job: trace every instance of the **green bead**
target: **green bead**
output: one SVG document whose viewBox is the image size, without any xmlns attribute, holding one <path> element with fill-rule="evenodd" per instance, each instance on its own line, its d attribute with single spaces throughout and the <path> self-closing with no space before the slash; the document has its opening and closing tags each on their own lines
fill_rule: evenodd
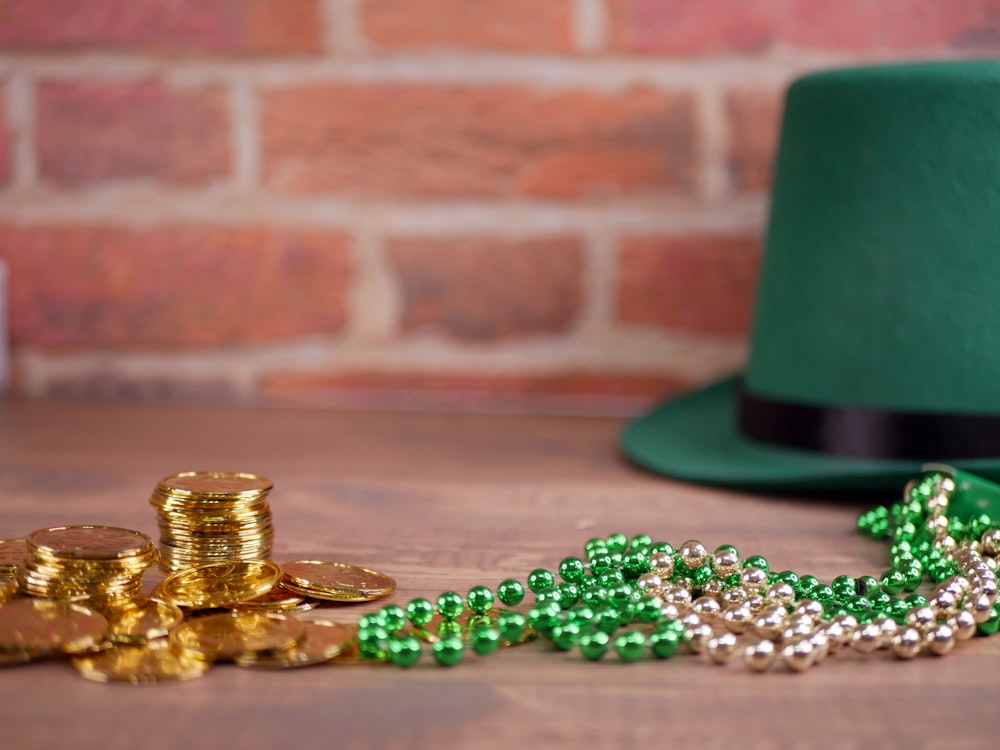
<svg viewBox="0 0 1000 750">
<path fill-rule="evenodd" d="M 616 533 L 608 536 L 605 541 L 609 552 L 613 554 L 617 552 L 619 553 L 624 552 L 628 544 L 628 538 L 623 533 Z"/>
<path fill-rule="evenodd" d="M 793 588 L 798 598 L 811 598 L 816 588 L 820 583 L 816 577 L 811 575 L 804 575 L 799 577 Z"/>
<path fill-rule="evenodd" d="M 923 573 L 921 569 L 916 567 L 911 567 L 903 570 L 904 578 L 904 590 L 908 592 L 914 592 L 921 584 L 923 577 Z"/>
<path fill-rule="evenodd" d="M 356 638 L 359 652 L 362 658 L 383 661 L 388 658 L 388 647 L 389 635 L 384 627 L 376 625 L 371 627 L 359 628 Z"/>
<path fill-rule="evenodd" d="M 549 633 L 549 637 L 557 650 L 566 651 L 571 649 L 577 642 L 581 634 L 581 629 L 578 623 L 570 621 L 566 621 L 554 626 Z"/>
<path fill-rule="evenodd" d="M 704 565 L 691 572 L 690 576 L 696 587 L 701 588 L 713 578 L 714 574 L 710 565 Z"/>
<path fill-rule="evenodd" d="M 497 589 L 497 596 L 504 605 L 509 606 L 515 606 L 520 603 L 523 599 L 525 592 L 523 585 L 518 581 L 514 579 L 506 579 L 500 583 Z"/>
<path fill-rule="evenodd" d="M 553 591 L 559 593 L 559 602 L 562 609 L 567 610 L 578 602 L 580 598 L 580 592 L 578 586 L 574 583 L 567 581 L 563 581 L 556 585 Z"/>
<path fill-rule="evenodd" d="M 446 620 L 448 619 L 442 621 L 438 624 L 436 633 L 438 637 L 462 636 L 464 629 L 462 624 L 455 620 Z"/>
<path fill-rule="evenodd" d="M 927 599 L 924 595 L 916 593 L 910 593 L 905 599 L 906 603 L 912 608 L 915 607 L 926 607 L 928 603 Z"/>
<path fill-rule="evenodd" d="M 581 598 L 583 602 L 594 607 L 604 604 L 607 600 L 607 591 L 606 587 L 599 585 L 592 585 L 585 588 L 581 595 Z"/>
<path fill-rule="evenodd" d="M 835 595 L 841 599 L 857 594 L 857 586 L 856 581 L 853 577 L 846 575 L 836 576 L 831 585 Z"/>
<path fill-rule="evenodd" d="M 498 648 L 500 644 L 500 633 L 498 629 L 490 627 L 477 627 L 472 630 L 470 634 L 470 644 L 474 652 L 479 655 L 484 656 L 494 653 Z"/>
<path fill-rule="evenodd" d="M 662 542 L 654 542 L 650 547 L 648 551 L 650 555 L 661 553 L 665 553 L 669 555 L 674 555 L 677 551 L 670 543 L 660 541 Z"/>
<path fill-rule="evenodd" d="M 634 536 L 629 540 L 628 545 L 629 549 L 648 554 L 649 550 L 653 543 L 652 539 L 649 535 L 639 534 Z"/>
<path fill-rule="evenodd" d="M 497 617 L 497 627 L 502 638 L 509 643 L 517 643 L 523 636 L 527 626 L 527 618 L 521 613 L 509 611 L 501 611 Z"/>
<path fill-rule="evenodd" d="M 880 578 L 880 585 L 882 590 L 886 593 L 892 595 L 896 595 L 900 593 L 904 590 L 905 578 L 900 571 L 891 569 L 883 572 Z"/>
<path fill-rule="evenodd" d="M 760 555 L 755 555 L 744 559 L 744 569 L 754 567 L 760 568 L 762 570 L 766 573 L 770 573 L 770 567 L 766 558 Z"/>
<path fill-rule="evenodd" d="M 873 609 L 879 612 L 886 612 L 894 599 L 889 594 L 881 590 L 877 590 L 866 596 L 870 599 Z"/>
<path fill-rule="evenodd" d="M 447 619 L 454 619 L 461 615 L 464 609 L 464 601 L 459 593 L 451 591 L 440 594 L 437 600 L 437 610 L 440 615 Z"/>
<path fill-rule="evenodd" d="M 879 581 L 871 576 L 861 576 L 856 579 L 856 589 L 859 594 L 866 595 L 879 589 Z"/>
<path fill-rule="evenodd" d="M 388 643 L 387 649 L 390 661 L 398 666 L 403 667 L 409 667 L 415 664 L 418 660 L 421 654 L 421 644 L 418 638 L 412 635 L 408 635 L 391 639 Z"/>
<path fill-rule="evenodd" d="M 629 662 L 634 662 L 641 658 L 645 650 L 646 642 L 646 637 L 641 631 L 634 630 L 627 631 L 617 636 L 614 640 L 614 645 L 615 649 L 622 661 Z"/>
<path fill-rule="evenodd" d="M 359 630 L 385 626 L 385 622 L 380 612 L 362 615 L 358 618 L 357 625 Z"/>
<path fill-rule="evenodd" d="M 790 570 L 785 570 L 775 574 L 775 582 L 787 584 L 793 587 L 793 591 L 798 582 L 799 576 L 794 572 Z"/>
<path fill-rule="evenodd" d="M 402 629 L 408 619 L 405 610 L 400 606 L 395 604 L 391 604 L 383 607 L 380 611 L 383 620 L 385 629 L 390 633 L 395 633 Z"/>
<path fill-rule="evenodd" d="M 466 600 L 470 609 L 477 614 L 484 614 L 492 607 L 494 599 L 492 591 L 487 586 L 478 585 L 469 590 Z"/>
<path fill-rule="evenodd" d="M 614 559 L 611 554 L 606 552 L 599 552 L 591 556 L 589 561 L 592 574 L 598 575 L 604 572 L 611 570 L 615 565 Z"/>
<path fill-rule="evenodd" d="M 583 626 L 589 625 L 595 616 L 595 611 L 593 607 L 586 603 L 578 603 L 565 612 L 568 620 L 575 622 Z"/>
<path fill-rule="evenodd" d="M 532 629 L 540 633 L 547 633 L 553 626 L 557 624 L 561 609 L 558 604 L 551 602 L 547 602 L 542 604 L 537 604 L 528 611 L 528 622 Z"/>
<path fill-rule="evenodd" d="M 610 642 L 610 637 L 606 632 L 599 631 L 590 631 L 582 634 L 578 640 L 578 644 L 583 655 L 586 659 L 595 661 L 601 659 L 608 649 Z"/>
<path fill-rule="evenodd" d="M 662 608 L 663 604 L 659 597 L 646 595 L 641 597 L 637 603 L 635 616 L 640 623 L 651 624 L 659 621 L 662 617 Z"/>
<path fill-rule="evenodd" d="M 995 634 L 1000 628 L 1000 602 L 993 604 L 992 612 L 989 618 L 983 622 L 977 625 L 977 631 L 980 635 L 987 636 Z"/>
<path fill-rule="evenodd" d="M 816 586 L 811 597 L 818 601 L 824 605 L 835 600 L 836 596 L 831 586 L 830 585 L 822 583 Z"/>
<path fill-rule="evenodd" d="M 586 567 L 584 562 L 580 558 L 574 557 L 566 557 L 560 563 L 558 569 L 559 574 L 562 579 L 569 582 L 578 583 L 582 581 L 586 574 Z"/>
<path fill-rule="evenodd" d="M 737 549 L 734 545 L 728 544 L 719 545 L 714 551 L 714 554 L 718 554 L 724 552 L 729 552 L 733 553 L 737 555 L 739 554 Z"/>
<path fill-rule="evenodd" d="M 432 650 L 434 656 L 440 666 L 453 666 L 459 663 L 462 658 L 464 647 L 462 639 L 457 636 L 448 636 L 433 643 Z"/>
<path fill-rule="evenodd" d="M 594 617 L 591 622 L 592 627 L 602 632 L 609 634 L 615 632 L 621 626 L 621 617 L 619 612 L 615 607 L 608 606 L 596 612 Z"/>
<path fill-rule="evenodd" d="M 681 635 L 674 630 L 655 630 L 649 637 L 649 642 L 652 652 L 656 657 L 661 659 L 670 657 L 674 655 L 678 649 L 681 641 Z"/>
<path fill-rule="evenodd" d="M 616 567 L 602 572 L 597 575 L 596 580 L 599 585 L 609 588 L 616 586 L 625 582 L 625 577 L 622 571 Z"/>
<path fill-rule="evenodd" d="M 407 616 L 411 623 L 416 626 L 421 627 L 430 622 L 434 614 L 434 606 L 430 601 L 424 598 L 415 598 L 408 603 L 405 608 Z"/>
<path fill-rule="evenodd" d="M 536 594 L 551 590 L 555 585 L 555 578 L 551 571 L 543 568 L 538 568 L 531 571 L 527 578 L 527 584 L 529 589 Z"/>
<path fill-rule="evenodd" d="M 623 573 L 626 579 L 634 580 L 651 569 L 648 555 L 641 551 L 629 551 L 623 555 L 622 564 Z"/>
<path fill-rule="evenodd" d="M 607 545 L 604 539 L 599 537 L 588 539 L 588 541 L 584 544 L 584 550 L 588 553 L 592 551 L 599 550 L 607 551 Z"/>
<path fill-rule="evenodd" d="M 911 608 L 911 605 L 904 599 L 894 599 L 890 603 L 886 611 L 888 615 L 898 622 L 901 623 L 905 622 L 907 614 Z"/>
</svg>

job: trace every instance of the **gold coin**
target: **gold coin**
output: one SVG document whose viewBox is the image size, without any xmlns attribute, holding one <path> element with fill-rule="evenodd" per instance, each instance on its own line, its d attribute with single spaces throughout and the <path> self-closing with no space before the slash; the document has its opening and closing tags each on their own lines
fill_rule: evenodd
<svg viewBox="0 0 1000 750">
<path fill-rule="evenodd" d="M 260 611 L 293 612 L 302 611 L 315 607 L 314 603 L 307 601 L 304 597 L 276 586 L 271 590 L 256 598 L 232 604 L 230 608 L 239 611 Z"/>
<path fill-rule="evenodd" d="M 177 606 L 200 609 L 218 607 L 255 598 L 269 591 L 282 576 L 282 571 L 275 563 L 264 560 L 246 560 L 209 563 L 173 573 L 163 580 L 157 588 L 160 598 Z"/>
<path fill-rule="evenodd" d="M 16 578 L 3 576 L 0 579 L 0 603 L 9 601 L 15 597 L 19 591 L 19 585 Z"/>
<path fill-rule="evenodd" d="M 0 572 L 9 573 L 13 573 L 14 568 L 26 562 L 29 556 L 27 544 L 25 539 L 0 539 Z"/>
<path fill-rule="evenodd" d="M 37 654 L 80 652 L 92 647 L 103 639 L 108 631 L 108 622 L 103 616 L 91 609 L 69 602 L 22 598 L 0 605 L 0 650 L 11 651 L 24 650 Z"/>
<path fill-rule="evenodd" d="M 302 667 L 328 662 L 346 649 L 352 642 L 356 634 L 356 627 L 327 621 L 318 620 L 304 622 L 305 635 L 302 641 L 286 650 L 272 653 L 258 653 L 246 654 L 236 657 L 235 661 L 239 666 L 274 669 Z"/>
<path fill-rule="evenodd" d="M 74 666 L 85 679 L 101 682 L 120 681 L 136 684 L 148 684 L 169 681 L 180 681 L 193 679 L 202 676 L 211 664 L 189 652 L 172 648 L 168 641 L 162 639 L 142 645 L 119 645 L 97 653 L 74 657 L 72 661 Z"/>
<path fill-rule="evenodd" d="M 394 580 L 383 574 L 350 564 L 310 560 L 302 560 L 286 563 L 281 566 L 285 574 L 281 582 L 282 587 L 297 593 L 316 598 L 340 601 L 366 601 L 386 596 L 395 590 L 396 584 Z"/>
<path fill-rule="evenodd" d="M 281 652 L 291 648 L 305 637 L 305 628 L 302 622 L 276 613 L 240 612 L 226 612 L 187 620 L 172 631 L 169 640 L 179 648 L 199 654 L 205 658 L 217 660 L 232 660 L 248 654 L 264 654 Z"/>
<path fill-rule="evenodd" d="M 56 527 L 38 530 L 29 534 L 26 540 L 29 551 L 33 554 L 40 554 L 56 558 L 83 559 L 102 559 L 132 557 L 146 555 L 152 547 L 152 540 L 141 532 L 117 527 L 80 525 Z"/>
<path fill-rule="evenodd" d="M 157 492 L 178 496 L 219 497 L 229 498 L 250 495 L 258 495 L 268 492 L 273 488 L 273 484 L 269 479 L 255 474 L 242 472 L 198 471 L 188 471 L 175 474 L 161 479 L 156 488 Z"/>
<path fill-rule="evenodd" d="M 141 644 L 167 635 L 170 630 L 182 622 L 184 616 L 182 610 L 175 605 L 153 598 L 140 597 L 127 600 L 124 606 L 107 608 L 104 612 L 109 624 L 108 639 L 117 643 L 132 644 Z"/>
<path fill-rule="evenodd" d="M 37 655 L 25 650 L 4 650 L 0 649 L 0 667 L 9 666 L 13 666 L 23 664 L 38 658 Z"/>
</svg>

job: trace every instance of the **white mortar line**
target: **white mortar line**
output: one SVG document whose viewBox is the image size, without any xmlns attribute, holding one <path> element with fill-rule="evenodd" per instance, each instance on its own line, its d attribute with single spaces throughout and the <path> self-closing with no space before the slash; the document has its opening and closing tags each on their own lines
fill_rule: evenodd
<svg viewBox="0 0 1000 750">
<path fill-rule="evenodd" d="M 643 234 L 672 233 L 746 234 L 759 232 L 765 219 L 767 195 L 747 193 L 713 205 L 687 197 L 670 196 L 602 202 L 572 202 L 464 200 L 401 201 L 279 196 L 260 191 L 244 192 L 225 186 L 201 190 L 180 191 L 132 181 L 92 187 L 85 192 L 40 189 L 24 195 L 10 194 L 0 201 L 0 220 L 21 225 L 42 224 L 108 223 L 149 226 L 182 222 L 201 225 L 266 223 L 351 230 L 363 222 L 383 233 L 431 236 L 458 236 L 487 233 L 514 238 L 528 236 L 600 230 Z"/>
<path fill-rule="evenodd" d="M 259 113 L 256 92 L 245 76 L 238 76 L 231 82 L 229 93 L 229 109 L 233 165 L 233 185 L 237 190 L 248 191 L 258 188 L 260 172 L 260 146 L 258 138 Z"/>
<path fill-rule="evenodd" d="M 584 305 L 579 326 L 581 333 L 604 333 L 614 326 L 616 288 L 618 272 L 618 260 L 617 256 L 619 240 L 613 233 L 605 229 L 596 229 L 587 233 L 584 242 L 584 269 L 583 292 Z"/>
<path fill-rule="evenodd" d="M 357 341 L 366 343 L 381 342 L 394 339 L 400 330 L 402 300 L 396 279 L 386 254 L 384 239 L 378 231 L 364 223 L 356 230 L 352 247 L 355 266 L 352 285 L 347 298 L 348 337 Z"/>
<path fill-rule="evenodd" d="M 698 129 L 699 143 L 697 189 L 701 198 L 709 203 L 716 203 L 728 197 L 731 193 L 731 182 L 727 162 L 728 132 L 728 122 L 724 107 L 724 91 L 716 86 L 705 86 L 696 93 L 696 104 L 699 124 Z"/>
<path fill-rule="evenodd" d="M 360 0 L 322 0 L 320 5 L 321 19 L 323 26 L 323 36 L 324 48 L 333 54 L 350 55 L 364 54 L 368 49 L 369 45 L 362 32 L 360 17 Z"/>
<path fill-rule="evenodd" d="M 4 87 L 4 109 L 11 136 L 10 171 L 10 182 L 14 190 L 26 191 L 35 187 L 38 180 L 38 167 L 35 136 L 36 108 L 35 83 L 30 73 L 23 71 L 14 71 Z"/>
<path fill-rule="evenodd" d="M 606 47 L 607 27 L 604 0 L 575 0 L 573 11 L 574 15 L 573 32 L 575 48 L 579 51 L 588 54 L 592 54 L 602 51 Z"/>
</svg>

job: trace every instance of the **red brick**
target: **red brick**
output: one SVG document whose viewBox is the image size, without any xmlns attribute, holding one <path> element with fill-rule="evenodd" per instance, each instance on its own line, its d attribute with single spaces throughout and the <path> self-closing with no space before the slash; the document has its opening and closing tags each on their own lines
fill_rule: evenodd
<svg viewBox="0 0 1000 750">
<path fill-rule="evenodd" d="M 0 0 L 0 44 L 10 48 L 52 48 L 83 47 L 120 48 L 182 53 L 193 52 L 228 54 L 315 53 L 320 49 L 320 23 L 316 0 L 142 0 Z"/>
<path fill-rule="evenodd" d="M 398 238 L 390 241 L 390 256 L 395 265 L 402 291 L 404 328 L 408 331 L 422 329 L 439 331 L 461 339 L 487 339 L 528 334 L 564 332 L 574 324 L 582 303 L 582 255 L 579 241 L 572 238 L 535 238 L 518 241 L 493 238 L 468 237 L 463 239 L 445 238 Z"/>
<path fill-rule="evenodd" d="M 759 241 L 750 238 L 700 236 L 696 237 L 650 237 L 629 239 L 622 245 L 617 300 L 617 317 L 623 322 L 654 325 L 668 329 L 723 336 L 743 336 L 749 331 L 759 259 Z"/>
<path fill-rule="evenodd" d="M 780 92 L 771 92 L 755 90 L 737 90 L 730 93 L 726 100 L 726 109 L 729 122 L 730 134 L 728 164 L 736 188 L 743 190 L 764 190 L 770 186 L 779 135 L 783 98 Z"/>
<path fill-rule="evenodd" d="M 343 193 L 403 196 L 529 196 L 559 198 L 631 195 L 689 188 L 693 180 L 695 125 L 691 95 L 636 88 L 616 93 L 569 90 L 554 92 L 508 86 L 452 86 L 428 84 L 331 85 L 304 86 L 267 92 L 263 98 L 263 144 L 265 181 L 270 188 L 293 193 Z"/>
<path fill-rule="evenodd" d="M 294 229 L 170 226 L 136 229 L 89 225 L 52 227 L 0 226 L 0 254 L 10 265 L 10 325 L 14 344 L 47 347 L 183 348 L 273 341 L 338 331 L 345 322 L 344 298 L 352 267 L 344 235 Z"/>
<path fill-rule="evenodd" d="M 40 169 L 43 178 L 62 183 L 77 183 L 120 178 L 151 178 L 186 183 L 196 183 L 224 177 L 229 170 L 231 159 L 228 138 L 228 116 L 222 91 L 215 89 L 170 89 L 158 84 L 60 83 L 49 82 L 42 85 L 38 93 L 38 145 Z"/>
<path fill-rule="evenodd" d="M 316 404 L 327 403 L 395 408 L 408 407 L 474 409 L 506 407 L 528 412 L 535 408 L 599 412 L 636 413 L 655 400 L 677 394 L 691 387 L 692 383 L 669 373 L 641 374 L 604 371 L 570 370 L 552 373 L 529 370 L 518 373 L 488 373 L 460 371 L 427 371 L 395 369 L 391 371 L 367 370 L 321 373 L 286 372 L 268 375 L 261 384 L 262 395 L 267 398 Z"/>
<path fill-rule="evenodd" d="M 569 52 L 572 47 L 573 0 L 504 0 L 500 2 L 478 2 L 467 0 L 420 0 L 419 4 L 411 0 L 365 0 L 361 6 L 361 21 L 364 34 L 380 48 L 388 50 L 415 50 L 444 47 L 474 49 L 488 49 L 521 52 Z"/>
<path fill-rule="evenodd" d="M 810 0 L 624 0 L 609 0 L 611 46 L 619 51 L 678 55 L 758 51 L 777 44 L 795 47 L 829 50 L 900 52 L 970 46 L 996 48 L 1000 37 L 1000 2 L 996 0 L 840 0 L 834 4 Z"/>
</svg>

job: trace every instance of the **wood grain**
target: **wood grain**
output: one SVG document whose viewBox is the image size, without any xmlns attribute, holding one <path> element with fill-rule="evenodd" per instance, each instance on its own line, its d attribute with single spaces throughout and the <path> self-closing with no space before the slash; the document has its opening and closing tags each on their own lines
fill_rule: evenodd
<svg viewBox="0 0 1000 750">
<path fill-rule="evenodd" d="M 103 523 L 156 533 L 155 513 L 146 500 L 158 478 L 187 468 L 254 471 L 274 480 L 275 560 L 317 556 L 376 568 L 399 581 L 395 602 L 525 575 L 536 566 L 554 567 L 594 535 L 643 532 L 676 544 L 697 537 L 710 546 L 732 542 L 745 554 L 762 553 L 776 566 L 829 578 L 839 573 L 877 574 L 885 567 L 884 548 L 853 532 L 859 502 L 747 495 L 681 484 L 640 472 L 620 459 L 615 441 L 622 422 L 608 419 L 369 413 L 188 405 L 0 402 L 0 538 L 19 537 L 39 527 L 70 523 Z M 151 687 L 90 684 L 62 662 L 0 669 L 0 717 L 5 747 L 159 748 L 324 746 L 341 748 L 452 747 L 500 748 L 562 745 L 620 748 L 648 742 L 657 746 L 740 747 L 984 747 L 996 736 L 1000 637 L 963 643 L 950 656 L 904 662 L 842 653 L 805 674 L 751 674 L 735 663 L 722 668 L 690 655 L 662 661 L 593 664 L 531 643 L 445 670 L 424 662 L 407 672 L 389 667 L 329 667 L 274 673 L 219 666 L 195 682 Z M 335 608 L 334 617 L 349 621 L 385 601 Z"/>
</svg>

